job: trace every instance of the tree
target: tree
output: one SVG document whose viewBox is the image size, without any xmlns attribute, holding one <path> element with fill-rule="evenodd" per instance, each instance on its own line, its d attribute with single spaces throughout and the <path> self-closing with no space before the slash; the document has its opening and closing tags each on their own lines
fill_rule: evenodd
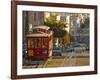
<svg viewBox="0 0 100 80">
<path fill-rule="evenodd" d="M 89 23 L 90 25 L 89 21 L 90 23 L 89 17 L 88 15 L 87 19 L 86 17 L 84 23 L 86 28 L 89 28 Z"/>
<path fill-rule="evenodd" d="M 58 22 L 57 19 L 56 19 L 58 15 L 57 12 L 54 16 L 54 14 L 51 14 L 51 16 L 47 18 L 46 17 L 45 25 L 50 27 L 51 31 L 52 29 L 54 33 L 54 37 L 56 37 L 61 38 L 62 36 L 62 44 L 65 45 L 70 44 L 71 40 L 71 35 L 63 28 L 67 27 L 66 24 L 68 23 L 60 20 Z"/>
<path fill-rule="evenodd" d="M 66 31 L 65 34 L 62 39 L 62 44 L 66 45 L 70 45 L 72 40 L 72 36 L 70 35 L 71 34 Z"/>
<path fill-rule="evenodd" d="M 47 18 L 46 19 L 45 23 L 44 24 L 50 27 L 51 31 L 52 30 L 56 28 L 57 30 L 57 28 L 60 29 L 64 29 L 65 28 L 67 23 L 60 20 L 61 21 L 57 21 L 57 19 L 56 19 L 58 15 L 57 12 L 54 16 L 54 14 L 51 14 L 51 16 Z"/>
</svg>

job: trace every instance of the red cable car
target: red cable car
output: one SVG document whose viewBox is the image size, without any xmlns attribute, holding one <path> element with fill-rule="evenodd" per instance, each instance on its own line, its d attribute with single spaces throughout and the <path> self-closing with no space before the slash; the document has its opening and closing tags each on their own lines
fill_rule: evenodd
<svg viewBox="0 0 100 80">
<path fill-rule="evenodd" d="M 27 56 L 30 58 L 44 58 L 42 59 L 49 58 L 51 56 L 52 56 L 53 41 L 53 35 L 52 31 L 47 30 L 49 29 L 49 28 L 45 26 L 36 26 L 38 27 L 34 27 L 33 32 L 33 33 L 26 36 L 27 50 Z"/>
</svg>

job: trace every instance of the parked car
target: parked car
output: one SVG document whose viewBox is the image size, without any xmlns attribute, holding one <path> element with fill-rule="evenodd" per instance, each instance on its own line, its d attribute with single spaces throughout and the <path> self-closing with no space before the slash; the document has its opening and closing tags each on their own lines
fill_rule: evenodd
<svg viewBox="0 0 100 80">
<path fill-rule="evenodd" d="M 69 48 L 65 50 L 65 52 L 69 52 L 67 53 L 72 52 L 74 51 L 74 48 Z"/>
<path fill-rule="evenodd" d="M 86 44 L 79 44 L 78 42 L 78 45 L 74 47 L 74 50 L 76 53 L 80 53 L 86 50 Z"/>
<path fill-rule="evenodd" d="M 51 55 L 56 56 L 61 56 L 62 51 L 61 50 L 60 48 L 54 48 L 52 52 L 54 53 Z"/>
</svg>

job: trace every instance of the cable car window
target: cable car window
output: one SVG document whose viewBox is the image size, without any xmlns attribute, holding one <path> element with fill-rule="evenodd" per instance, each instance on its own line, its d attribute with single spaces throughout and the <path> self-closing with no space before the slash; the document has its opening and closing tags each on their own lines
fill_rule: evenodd
<svg viewBox="0 0 100 80">
<path fill-rule="evenodd" d="M 35 48 L 41 48 L 42 43 L 41 38 L 34 38 L 34 44 Z"/>
<path fill-rule="evenodd" d="M 38 38 L 38 47 L 41 48 L 41 43 L 42 45 L 41 41 L 41 38 Z"/>
<path fill-rule="evenodd" d="M 43 46 L 42 44 L 43 48 L 47 48 L 48 42 L 48 38 L 43 38 Z"/>
</svg>

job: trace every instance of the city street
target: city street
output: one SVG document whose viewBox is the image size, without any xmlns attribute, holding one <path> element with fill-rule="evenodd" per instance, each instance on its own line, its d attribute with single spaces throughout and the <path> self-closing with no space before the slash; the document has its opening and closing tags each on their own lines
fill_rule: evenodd
<svg viewBox="0 0 100 80">
<path fill-rule="evenodd" d="M 38 61 L 38 64 L 32 64 L 27 66 L 23 66 L 23 68 L 43 68 L 56 67 L 67 67 L 71 66 L 69 67 L 74 66 L 85 66 L 89 65 L 89 56 L 88 52 L 85 52 L 81 53 L 66 53 L 68 54 L 64 53 L 63 54 L 65 55 L 61 56 L 53 56 L 49 58 L 45 61 L 40 62 L 40 64 Z"/>
</svg>

